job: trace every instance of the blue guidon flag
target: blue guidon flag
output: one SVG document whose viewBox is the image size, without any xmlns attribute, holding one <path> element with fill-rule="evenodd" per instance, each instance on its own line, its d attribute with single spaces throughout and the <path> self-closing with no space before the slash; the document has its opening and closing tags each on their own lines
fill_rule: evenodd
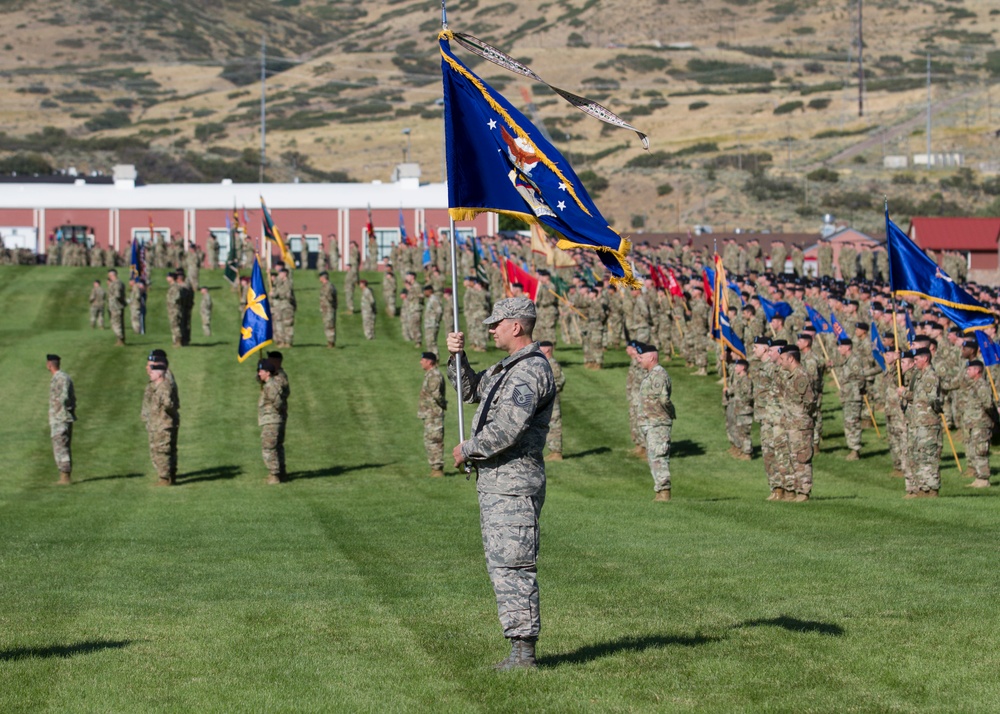
<svg viewBox="0 0 1000 714">
<path fill-rule="evenodd" d="M 979 330 L 993 324 L 995 317 L 994 313 L 959 286 L 933 261 L 897 226 L 890 220 L 887 209 L 885 216 L 886 223 L 890 286 L 895 296 L 910 297 L 922 297 L 937 304 L 941 312 L 964 331 Z"/>
<path fill-rule="evenodd" d="M 272 343 L 273 327 L 269 302 L 258 259 L 255 255 L 250 284 L 247 296 L 247 305 L 243 314 L 238 351 L 238 358 L 241 363 L 258 351 Z"/>
<path fill-rule="evenodd" d="M 809 305 L 805 305 L 806 312 L 817 334 L 828 333 L 832 333 L 833 329 L 828 321 L 816 310 Z"/>
<path fill-rule="evenodd" d="M 583 248 L 597 251 L 601 261 L 611 274 L 613 283 L 641 287 L 626 258 L 631 244 L 608 225 L 570 165 L 525 116 L 453 55 L 445 33 L 439 40 L 442 63 L 450 215 L 455 220 L 469 220 L 482 212 L 494 212 L 514 216 L 531 224 L 543 224 L 560 235 L 558 246 L 563 249 Z"/>
</svg>

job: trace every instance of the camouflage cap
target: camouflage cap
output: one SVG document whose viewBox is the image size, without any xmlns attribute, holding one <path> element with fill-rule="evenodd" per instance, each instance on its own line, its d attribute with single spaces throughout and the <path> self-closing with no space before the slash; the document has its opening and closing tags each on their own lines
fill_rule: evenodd
<svg viewBox="0 0 1000 714">
<path fill-rule="evenodd" d="M 534 302 L 526 297 L 516 297 L 501 299 L 495 304 L 491 315 L 483 321 L 483 325 L 492 325 L 500 322 L 506 319 L 536 319 L 536 312 Z"/>
</svg>

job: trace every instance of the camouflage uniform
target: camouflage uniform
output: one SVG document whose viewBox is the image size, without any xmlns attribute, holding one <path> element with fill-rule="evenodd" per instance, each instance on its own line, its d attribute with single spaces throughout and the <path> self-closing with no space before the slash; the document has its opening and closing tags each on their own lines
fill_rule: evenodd
<svg viewBox="0 0 1000 714">
<path fill-rule="evenodd" d="M 423 337 L 425 349 L 437 355 L 438 353 L 438 340 L 440 328 L 444 312 L 441 300 L 437 293 L 433 293 L 425 299 L 423 315 Z"/>
<path fill-rule="evenodd" d="M 395 319 L 397 311 L 397 281 L 394 273 L 390 272 L 386 272 L 382 281 L 382 294 L 387 316 Z"/>
<path fill-rule="evenodd" d="M 132 282 L 130 289 L 130 294 L 128 300 L 130 315 L 131 326 L 135 334 L 144 334 L 144 319 L 146 307 L 146 292 L 139 288 L 138 282 Z"/>
<path fill-rule="evenodd" d="M 549 361 L 553 376 L 556 392 L 553 402 L 552 412 L 549 424 L 549 430 L 546 442 L 546 446 L 552 454 L 561 454 L 563 450 L 562 427 L 560 396 L 565 384 L 565 376 L 558 361 L 553 356 Z"/>
<path fill-rule="evenodd" d="M 354 314 L 354 294 L 360 275 L 360 252 L 355 242 L 351 242 L 349 250 L 350 265 L 347 268 L 344 280 L 344 293 L 346 310 L 348 314 Z"/>
<path fill-rule="evenodd" d="M 862 415 L 867 413 L 864 403 L 867 379 L 878 375 L 881 371 L 874 362 L 866 364 L 864 358 L 859 350 L 853 348 L 849 355 L 836 366 L 840 385 L 840 398 L 842 402 L 844 429 L 847 448 L 853 452 L 860 452 L 862 445 Z"/>
<path fill-rule="evenodd" d="M 403 308 L 402 323 L 404 338 L 414 342 L 419 347 L 421 343 L 421 321 L 423 310 L 423 299 L 421 291 L 415 285 L 408 289 L 408 293 Z"/>
<path fill-rule="evenodd" d="M 118 343 L 124 344 L 125 337 L 124 320 L 124 312 L 126 301 L 124 283 L 120 280 L 116 280 L 110 282 L 108 288 L 108 304 L 111 327 L 116 337 Z"/>
<path fill-rule="evenodd" d="M 444 420 L 447 404 L 445 394 L 445 384 L 444 377 L 436 366 L 426 370 L 420 391 L 417 416 L 424 421 L 423 440 L 428 462 L 432 470 L 432 475 L 442 475 L 444 463 Z"/>
<path fill-rule="evenodd" d="M 906 490 L 908 494 L 933 491 L 937 492 L 940 488 L 940 460 L 942 448 L 942 426 L 941 419 L 942 407 L 940 378 L 929 364 L 925 369 L 912 368 L 906 374 L 908 385 L 901 399 L 906 414 L 908 454 L 908 470 L 906 474 Z"/>
<path fill-rule="evenodd" d="M 585 364 L 592 365 L 597 368 L 602 367 L 604 357 L 605 323 L 608 318 L 608 308 L 599 297 L 595 296 L 585 304 L 585 314 L 587 318 L 582 336 L 584 359 Z"/>
<path fill-rule="evenodd" d="M 336 288 L 332 282 L 322 283 L 321 281 L 319 288 L 319 295 L 320 311 L 324 327 L 324 332 L 328 347 L 334 347 L 336 342 L 336 316 L 338 297 Z"/>
<path fill-rule="evenodd" d="M 641 433 L 653 479 L 655 492 L 670 491 L 671 485 L 669 462 L 672 423 L 676 415 L 671 399 L 671 379 L 662 365 L 657 364 L 646 374 L 639 387 L 637 402 L 637 423 Z"/>
<path fill-rule="evenodd" d="M 897 367 L 894 363 L 876 379 L 876 389 L 881 392 L 886 421 L 887 437 L 894 469 L 902 474 L 907 473 L 907 442 L 906 421 L 897 389 L 898 384 Z"/>
<path fill-rule="evenodd" d="M 97 328 L 104 329 L 104 314 L 106 294 L 103 288 L 98 284 L 94 284 L 88 299 L 90 307 L 90 324 L 92 328 Z"/>
<path fill-rule="evenodd" d="M 708 325 L 708 317 L 709 311 L 707 303 L 702 299 L 696 299 L 691 306 L 691 318 L 686 327 L 687 331 L 686 335 L 689 348 L 689 355 L 700 375 L 707 368 L 707 352 L 705 344 Z"/>
<path fill-rule="evenodd" d="M 211 336 L 211 329 L 212 309 L 213 305 L 211 295 L 205 292 L 202 296 L 199 307 L 203 332 L 204 336 Z"/>
<path fill-rule="evenodd" d="M 174 483 L 177 472 L 177 438 L 180 419 L 179 414 L 180 402 L 173 377 L 168 370 L 159 382 L 150 381 L 145 390 L 141 414 L 142 419 L 146 424 L 151 460 L 157 472 L 160 483 L 165 485 Z"/>
<path fill-rule="evenodd" d="M 652 329 L 652 318 L 649 304 L 644 293 L 640 292 L 632 301 L 632 308 L 629 317 L 626 321 L 632 339 L 645 343 L 651 341 Z"/>
<path fill-rule="evenodd" d="M 54 459 L 61 474 L 69 475 L 72 471 L 72 463 L 71 448 L 73 424 L 76 420 L 75 411 L 76 403 L 74 386 L 72 380 L 67 373 L 59 370 L 53 374 L 50 384 L 49 407 L 48 414 Z"/>
<path fill-rule="evenodd" d="M 645 441 L 638 424 L 638 409 L 639 389 L 643 380 L 647 376 L 637 359 L 633 356 L 628 370 L 626 382 L 626 392 L 629 408 L 630 431 L 631 439 L 638 449 L 645 449 Z"/>
<path fill-rule="evenodd" d="M 781 445 L 777 450 L 778 470 L 782 477 L 782 487 L 786 494 L 796 493 L 800 495 L 809 496 L 812 486 L 813 432 L 813 417 L 816 401 L 814 389 L 814 378 L 799 365 L 790 371 L 783 369 L 778 376 L 781 392 L 781 414 L 778 422 Z"/>
<path fill-rule="evenodd" d="M 739 374 L 734 371 L 729 376 L 726 387 L 725 396 L 727 435 L 734 450 L 748 458 L 752 456 L 753 449 L 751 435 L 752 431 L 754 396 L 754 386 L 748 373 Z"/>
<path fill-rule="evenodd" d="M 489 338 L 488 330 L 481 322 L 488 317 L 490 310 L 489 293 L 481 287 L 477 286 L 467 290 L 465 294 L 465 322 L 470 344 L 474 351 L 485 351 Z"/>
<path fill-rule="evenodd" d="M 817 257 L 818 277 L 822 278 L 827 277 L 833 277 L 833 252 L 832 247 L 828 241 L 820 240 L 817 250 Z"/>
<path fill-rule="evenodd" d="M 551 368 L 535 342 L 517 351 L 483 372 L 472 372 L 463 353 L 462 397 L 465 402 L 480 403 L 473 420 L 474 434 L 462 444 L 461 456 L 476 465 L 482 536 L 488 571 L 496 597 L 499 617 L 505 637 L 535 639 L 541 627 L 537 578 L 537 559 L 539 544 L 539 518 L 545 498 L 545 472 L 543 454 L 556 389 Z M 454 382 L 456 371 L 455 356 L 448 363 L 448 380 Z M 486 401 L 497 379 L 503 379 L 493 400 Z"/>
<path fill-rule="evenodd" d="M 271 482 L 284 481 L 286 476 L 284 443 L 287 418 L 287 401 L 288 395 L 287 382 L 279 378 L 277 374 L 272 374 L 267 381 L 262 383 L 258 404 L 258 424 L 261 428 L 262 457 Z"/>
<path fill-rule="evenodd" d="M 975 379 L 971 379 L 964 375 L 961 379 L 960 397 L 961 413 L 959 418 L 963 432 L 966 456 L 969 468 L 975 478 L 989 480 L 990 476 L 989 455 L 990 440 L 994 424 L 993 417 L 993 402 L 991 390 L 986 378 L 982 375 Z"/>
<path fill-rule="evenodd" d="M 275 343 L 279 345 L 290 346 L 294 343 L 294 321 L 297 304 L 291 279 L 286 275 L 279 273 L 279 277 L 275 281 L 269 298 L 271 303 Z"/>
<path fill-rule="evenodd" d="M 374 340 L 375 336 L 376 305 L 373 293 L 369 286 L 365 286 L 362 290 L 360 295 L 362 324 L 365 338 L 369 340 Z"/>
<path fill-rule="evenodd" d="M 187 279 L 180 283 L 180 305 L 181 311 L 180 315 L 181 335 L 181 345 L 190 345 L 192 318 L 194 303 L 194 292 L 190 280 Z"/>
<path fill-rule="evenodd" d="M 558 299 L 552 290 L 551 284 L 547 281 L 539 283 L 535 301 L 537 316 L 533 336 L 540 341 L 550 341 L 555 343 L 557 339 L 556 330 L 558 315 Z"/>
<path fill-rule="evenodd" d="M 172 343 L 176 346 L 180 346 L 182 342 L 182 332 L 181 319 L 182 307 L 181 303 L 182 299 L 181 287 L 178 282 L 173 281 L 169 283 L 166 295 L 167 311 L 172 337 Z"/>
</svg>

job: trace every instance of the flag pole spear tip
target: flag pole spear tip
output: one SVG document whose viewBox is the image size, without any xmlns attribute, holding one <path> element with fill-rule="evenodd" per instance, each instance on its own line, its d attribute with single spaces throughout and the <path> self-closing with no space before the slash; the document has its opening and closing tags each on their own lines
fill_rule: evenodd
<svg viewBox="0 0 1000 714">
<path fill-rule="evenodd" d="M 447 16 L 446 5 L 446 0 L 442 0 L 441 5 L 442 30 L 448 30 Z"/>
</svg>

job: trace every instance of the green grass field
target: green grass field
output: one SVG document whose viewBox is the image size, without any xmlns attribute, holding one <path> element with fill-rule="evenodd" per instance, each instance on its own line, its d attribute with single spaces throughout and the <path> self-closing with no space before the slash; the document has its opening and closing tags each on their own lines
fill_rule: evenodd
<svg viewBox="0 0 1000 714">
<path fill-rule="evenodd" d="M 540 562 L 543 627 L 537 672 L 494 673 L 489 666 L 506 654 L 481 551 L 474 483 L 458 475 L 431 481 L 415 412 L 421 374 L 417 350 L 400 339 L 398 323 L 379 317 L 376 342 L 363 340 L 359 316 L 339 315 L 338 350 L 324 348 L 314 273 L 297 276 L 296 348 L 284 351 L 292 389 L 287 445 L 290 484 L 267 487 L 259 447 L 253 365 L 236 363 L 237 305 L 219 273 L 202 275 L 215 291 L 215 336 L 202 337 L 196 311 L 193 346 L 171 350 L 161 282 L 150 298 L 149 333 L 117 349 L 111 332 L 89 330 L 86 297 L 99 269 L 0 267 L 0 454 L 0 711 L 98 712 L 179 711 L 571 711 L 983 712 L 1000 710 L 996 495 L 967 489 L 949 456 L 943 463 L 942 499 L 904 501 L 902 480 L 890 478 L 887 446 L 868 431 L 862 461 L 846 463 L 837 398 L 826 395 L 826 437 L 815 463 L 814 501 L 804 504 L 768 503 L 762 465 L 729 459 L 717 384 L 670 365 L 679 417 L 674 429 L 673 502 L 655 505 L 647 464 L 631 458 L 624 390 L 626 356 L 614 352 L 603 372 L 584 371 L 578 348 L 559 350 L 568 377 L 563 399 L 566 461 L 549 465 Z M 182 399 L 178 488 L 156 490 L 140 414 L 146 354 L 155 345 L 168 349 Z M 47 428 L 46 352 L 59 352 L 77 387 L 79 420 L 74 432 L 74 486 L 57 487 Z M 446 450 L 457 441 L 454 395 L 451 390 Z M 472 357 L 481 369 L 499 356 L 495 353 Z"/>
</svg>

